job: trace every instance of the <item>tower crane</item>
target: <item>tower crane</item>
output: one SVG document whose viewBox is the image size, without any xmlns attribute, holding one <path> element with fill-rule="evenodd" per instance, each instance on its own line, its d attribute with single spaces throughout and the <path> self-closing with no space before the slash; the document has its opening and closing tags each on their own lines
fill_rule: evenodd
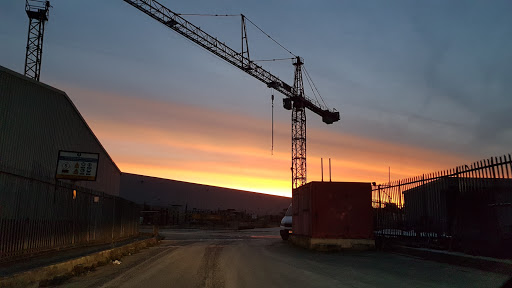
<svg viewBox="0 0 512 288">
<path fill-rule="evenodd" d="M 242 51 L 238 52 L 223 43 L 168 8 L 154 0 L 124 0 L 124 1 L 171 29 L 236 67 L 257 79 L 284 95 L 283 103 L 284 109 L 292 111 L 292 168 L 292 189 L 299 187 L 306 184 L 306 108 L 322 117 L 323 122 L 330 124 L 340 120 L 340 115 L 338 111 L 324 107 L 307 97 L 304 93 L 302 74 L 303 61 L 301 57 L 296 56 L 293 63 L 295 67 L 293 87 L 286 83 L 250 59 L 245 22 L 245 18 L 242 14 Z"/>
</svg>

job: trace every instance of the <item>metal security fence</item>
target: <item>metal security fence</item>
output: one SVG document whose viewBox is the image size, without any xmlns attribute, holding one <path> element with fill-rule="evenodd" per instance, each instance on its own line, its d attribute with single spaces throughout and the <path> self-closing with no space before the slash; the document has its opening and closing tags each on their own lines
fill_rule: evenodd
<svg viewBox="0 0 512 288">
<path fill-rule="evenodd" d="M 108 243 L 138 235 L 139 207 L 134 203 L 118 197 L 65 183 L 60 182 L 56 184 L 49 181 L 43 181 L 17 174 L 0 171 L 0 262 L 9 261 L 16 258 L 29 256 L 42 251 L 88 245 Z"/>
<path fill-rule="evenodd" d="M 478 255 L 485 255 L 501 257 L 512 257 L 512 180 L 512 160 L 510 154 L 499 157 L 494 157 L 451 169 L 400 180 L 386 184 L 374 185 L 372 197 L 372 203 L 374 208 L 375 234 L 378 239 L 386 241 L 403 241 L 426 247 L 456 250 Z"/>
</svg>

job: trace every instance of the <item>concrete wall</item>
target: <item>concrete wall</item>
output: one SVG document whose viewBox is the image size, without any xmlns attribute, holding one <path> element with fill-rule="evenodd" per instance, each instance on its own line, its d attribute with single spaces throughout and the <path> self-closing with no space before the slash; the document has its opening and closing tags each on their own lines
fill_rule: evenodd
<svg viewBox="0 0 512 288">
<path fill-rule="evenodd" d="M 112 160 L 69 98 L 64 92 L 26 77 L 13 71 L 0 66 L 0 171 L 11 173 L 54 183 L 57 160 L 59 150 L 100 153 L 97 181 L 78 181 L 77 185 L 113 195 L 119 195 L 120 170 Z"/>
<path fill-rule="evenodd" d="M 178 181 L 158 178 L 126 173 L 121 174 L 121 197 L 140 204 L 144 204 L 160 206 L 180 205 L 187 206 L 189 210 L 196 209 L 222 210 L 227 209 L 234 209 L 260 215 L 278 214 L 288 207 L 291 202 L 291 198 L 218 187 Z"/>
</svg>

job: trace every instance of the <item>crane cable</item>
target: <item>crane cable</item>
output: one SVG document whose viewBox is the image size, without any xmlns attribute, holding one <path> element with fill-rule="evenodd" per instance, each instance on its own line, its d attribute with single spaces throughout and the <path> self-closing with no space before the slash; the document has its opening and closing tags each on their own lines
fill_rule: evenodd
<svg viewBox="0 0 512 288">
<path fill-rule="evenodd" d="M 280 58 L 268 59 L 252 60 L 250 61 L 255 62 L 266 62 L 275 61 L 288 60 L 292 60 L 297 58 L 287 57 L 289 58 Z"/>
<path fill-rule="evenodd" d="M 193 13 L 189 14 L 185 13 L 175 13 L 176 15 L 183 16 L 214 16 L 219 17 L 217 16 L 225 17 L 240 16 L 240 14 L 203 14 Z"/>
<path fill-rule="evenodd" d="M 192 13 L 176 13 L 176 15 L 183 16 L 206 16 L 223 17 L 242 16 L 254 26 L 261 32 L 278 45 L 296 58 L 297 56 L 278 42 L 267 33 L 264 31 L 258 26 L 243 14 L 212 14 Z"/>
<path fill-rule="evenodd" d="M 249 19 L 250 18 L 245 17 L 245 19 L 249 21 L 252 24 L 260 31 L 264 34 L 270 39 L 282 48 L 295 57 L 297 57 L 297 55 L 296 55 L 286 48 L 281 44 L 278 42 L 268 34 L 262 30 L 262 29 Z"/>
<path fill-rule="evenodd" d="M 271 92 L 272 110 L 272 142 L 271 155 L 273 155 L 274 141 L 274 93 L 272 88 L 271 87 Z"/>
<path fill-rule="evenodd" d="M 309 78 L 310 79 L 313 86 L 312 89 L 313 89 L 314 86 L 314 88 L 316 91 L 321 100 L 325 107 L 328 107 L 323 98 L 320 94 L 320 93 L 317 88 L 311 77 L 307 71 L 306 67 L 305 66 L 304 64 L 303 68 L 304 66 L 305 75 L 306 73 L 306 78 Z M 315 97 L 316 99 L 316 96 Z"/>
<path fill-rule="evenodd" d="M 316 93 L 314 89 L 313 90 L 313 85 L 311 84 L 312 80 L 309 78 L 307 73 L 305 73 L 305 79 L 307 80 L 307 84 L 308 83 L 311 90 L 316 101 L 318 106 L 320 106 L 320 103 L 316 95 Z"/>
</svg>

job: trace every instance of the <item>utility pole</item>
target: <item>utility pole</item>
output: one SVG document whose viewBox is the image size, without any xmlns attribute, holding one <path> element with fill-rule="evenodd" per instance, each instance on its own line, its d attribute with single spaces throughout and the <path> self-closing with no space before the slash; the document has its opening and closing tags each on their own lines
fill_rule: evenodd
<svg viewBox="0 0 512 288">
<path fill-rule="evenodd" d="M 50 3 L 50 1 L 26 0 L 25 10 L 29 19 L 29 24 L 24 71 L 24 75 L 39 81 L 40 77 L 42 54 L 45 23 L 47 20 L 48 22 Z"/>
<path fill-rule="evenodd" d="M 332 182 L 331 173 L 331 158 L 329 158 L 329 182 Z"/>
<path fill-rule="evenodd" d="M 321 181 L 323 182 L 324 181 L 323 176 L 323 158 L 321 158 Z"/>
</svg>

